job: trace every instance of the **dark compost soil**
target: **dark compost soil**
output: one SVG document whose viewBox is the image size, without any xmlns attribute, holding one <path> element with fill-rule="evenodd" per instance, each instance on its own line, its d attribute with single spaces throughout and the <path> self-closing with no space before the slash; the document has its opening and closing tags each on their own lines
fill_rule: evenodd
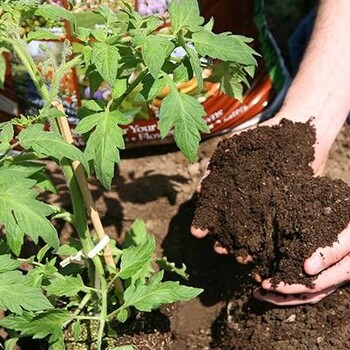
<svg viewBox="0 0 350 350">
<path fill-rule="evenodd" d="M 326 247 L 336 241 L 339 233 L 346 227 L 350 220 L 350 187 L 341 180 L 331 180 L 325 177 L 313 177 L 310 163 L 313 159 L 313 146 L 315 142 L 315 132 L 311 124 L 295 123 L 284 120 L 276 127 L 259 127 L 223 141 L 219 145 L 210 161 L 210 175 L 204 179 L 195 215 L 195 225 L 201 228 L 207 228 L 221 244 L 237 255 L 252 255 L 255 272 L 264 278 L 273 276 L 273 282 L 302 283 L 312 286 L 310 278 L 304 274 L 302 269 L 303 261 L 319 247 Z"/>
</svg>

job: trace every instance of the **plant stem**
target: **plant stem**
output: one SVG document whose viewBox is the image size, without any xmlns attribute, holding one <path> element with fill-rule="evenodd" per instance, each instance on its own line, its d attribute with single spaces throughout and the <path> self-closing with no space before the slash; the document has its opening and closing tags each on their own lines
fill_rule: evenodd
<svg viewBox="0 0 350 350">
<path fill-rule="evenodd" d="M 139 74 L 129 86 L 125 92 L 117 99 L 113 102 L 113 105 L 114 109 L 117 109 L 127 96 L 139 85 L 148 73 L 150 71 L 147 69 L 142 70 Z"/>
<path fill-rule="evenodd" d="M 107 302 L 108 304 L 107 295 L 107 285 L 105 279 L 101 285 L 101 289 L 103 290 L 102 294 L 101 303 L 101 311 L 100 322 L 97 340 L 97 349 L 100 350 L 102 349 L 102 343 L 104 335 L 104 329 L 106 324 L 107 318 Z"/>
<path fill-rule="evenodd" d="M 72 161 L 72 167 L 73 171 L 77 179 L 78 184 L 84 200 L 85 205 L 95 230 L 100 240 L 104 238 L 105 234 L 104 229 L 94 203 L 91 193 L 88 187 L 88 184 L 83 167 L 79 161 Z M 73 144 L 74 141 L 71 132 L 67 119 L 68 118 L 63 117 L 57 118 L 59 126 L 60 131 L 63 137 L 69 144 Z M 104 254 L 104 258 L 107 265 L 115 269 L 115 265 L 112 252 L 110 245 L 107 245 Z M 64 109 L 61 102 L 55 101 L 52 105 L 64 114 Z"/>
</svg>

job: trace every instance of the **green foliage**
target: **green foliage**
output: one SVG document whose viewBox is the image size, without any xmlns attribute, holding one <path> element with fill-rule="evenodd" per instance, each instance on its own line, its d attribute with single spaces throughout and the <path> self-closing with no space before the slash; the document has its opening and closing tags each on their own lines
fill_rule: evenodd
<svg viewBox="0 0 350 350">
<path fill-rule="evenodd" d="M 32 189 L 36 184 L 35 180 L 28 178 L 32 173 L 31 168 L 22 168 L 18 166 L 12 166 L 8 167 L 0 167 L 0 222 L 4 224 L 7 235 L 7 242 L 14 253 L 18 255 L 22 246 L 24 236 L 28 235 L 37 243 L 40 236 L 47 243 L 57 250 L 59 244 L 56 230 L 47 218 L 52 212 L 51 207 L 44 203 L 36 199 L 38 193 Z"/>
<path fill-rule="evenodd" d="M 0 223 L 7 240 L 0 239 L 0 309 L 5 310 L 7 316 L 0 321 L 0 325 L 10 330 L 11 338 L 5 342 L 5 349 L 13 349 L 18 338 L 26 336 L 48 340 L 50 350 L 65 350 L 63 333 L 70 325 L 75 339 L 80 338 L 83 323 L 92 321 L 98 323 L 97 349 L 101 350 L 108 323 L 125 322 L 130 315 L 129 308 L 135 308 L 142 312 L 149 312 L 162 304 L 188 300 L 200 294 L 203 290 L 181 285 L 177 282 L 164 280 L 164 270 L 171 271 L 184 278 L 188 277 L 185 266 L 177 267 L 165 257 L 155 257 L 156 243 L 141 219 L 136 220 L 122 245 L 105 241 L 110 251 L 103 246 L 105 235 L 90 215 L 93 226 L 99 237 L 91 233 L 87 215 L 92 206 L 87 179 L 91 171 L 105 188 L 110 188 L 115 174 L 115 166 L 120 160 L 120 150 L 124 149 L 124 126 L 133 120 L 122 111 L 127 98 L 140 102 L 152 101 L 165 87 L 170 91 L 161 102 L 158 126 L 162 137 L 173 135 L 177 145 L 190 161 L 195 160 L 202 133 L 208 133 L 209 129 L 204 120 L 205 110 L 196 97 L 179 92 L 176 84 L 196 78 L 199 89 L 203 86 L 203 68 L 212 71 L 211 80 L 220 83 L 222 92 L 240 99 L 255 70 L 257 53 L 249 46 L 251 39 L 230 33 L 214 34 L 212 20 L 205 24 L 196 0 L 173 0 L 169 9 L 171 26 L 162 29 L 163 19 L 155 16 L 142 17 L 128 5 L 117 14 L 107 7 L 102 6 L 95 12 L 102 24 L 99 28 L 77 26 L 77 17 L 70 11 L 56 5 L 46 4 L 39 6 L 36 0 L 0 0 L 0 88 L 4 84 L 6 65 L 4 53 L 11 52 L 23 65 L 37 87 L 45 103 L 38 115 L 20 116 L 0 125 Z M 69 132 L 64 127 L 65 114 L 57 106 L 61 80 L 73 68 L 86 72 L 92 94 L 103 84 L 108 83 L 112 98 L 107 102 L 88 101 L 77 111 L 81 120 L 75 130 L 87 141 L 83 152 L 70 143 Z M 68 21 L 73 33 L 81 41 L 76 52 L 68 41 L 63 42 L 61 56 L 57 58 L 47 50 L 48 59 L 40 64 L 41 71 L 51 70 L 53 78 L 50 86 L 44 81 L 34 60 L 28 52 L 28 45 L 34 40 L 57 40 L 57 35 L 44 28 L 37 27 L 28 33 L 23 33 L 21 23 L 34 15 L 46 20 Z M 72 204 L 72 213 L 44 202 L 42 192 L 60 193 L 45 172 L 45 159 L 51 159 L 57 163 L 65 177 Z M 77 237 L 61 245 L 51 218 L 65 221 L 74 226 Z M 22 245 L 29 238 L 39 250 L 32 256 L 25 259 L 21 257 Z M 135 349 L 130 345 L 115 348 L 121 350 Z M 23 267 L 30 268 L 24 274 Z"/>
</svg>

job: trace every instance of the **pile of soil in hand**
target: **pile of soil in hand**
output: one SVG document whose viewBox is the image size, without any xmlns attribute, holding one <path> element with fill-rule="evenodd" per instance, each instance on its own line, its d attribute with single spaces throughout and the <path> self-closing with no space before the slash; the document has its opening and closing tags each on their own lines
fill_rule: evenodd
<svg viewBox="0 0 350 350">
<path fill-rule="evenodd" d="M 325 177 L 314 177 L 310 164 L 314 158 L 315 130 L 311 123 L 294 123 L 283 119 L 280 124 L 272 127 L 264 126 L 249 130 L 231 138 L 227 138 L 220 142 L 210 161 L 209 176 L 203 180 L 194 218 L 194 226 L 208 229 L 220 243 L 236 255 L 245 256 L 249 253 L 253 258 L 253 270 L 263 278 L 273 276 L 273 282 L 301 283 L 312 287 L 312 279 L 303 272 L 303 261 L 313 253 L 317 248 L 332 245 L 337 239 L 338 234 L 346 227 L 350 220 L 350 187 L 342 180 L 332 180 Z"/>
</svg>

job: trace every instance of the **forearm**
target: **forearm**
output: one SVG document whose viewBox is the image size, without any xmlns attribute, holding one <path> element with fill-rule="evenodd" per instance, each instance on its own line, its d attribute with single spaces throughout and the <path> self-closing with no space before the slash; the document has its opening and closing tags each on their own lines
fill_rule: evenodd
<svg viewBox="0 0 350 350">
<path fill-rule="evenodd" d="M 317 144 L 315 148 L 315 159 L 314 166 L 316 170 L 324 160 L 332 144 L 345 121 L 350 109 L 350 41 L 349 37 L 350 29 L 350 5 L 348 0 L 321 0 L 312 36 L 297 74 L 290 87 L 282 107 L 278 115 L 286 117 L 295 121 L 306 121 L 313 116 L 317 135 Z"/>
</svg>

